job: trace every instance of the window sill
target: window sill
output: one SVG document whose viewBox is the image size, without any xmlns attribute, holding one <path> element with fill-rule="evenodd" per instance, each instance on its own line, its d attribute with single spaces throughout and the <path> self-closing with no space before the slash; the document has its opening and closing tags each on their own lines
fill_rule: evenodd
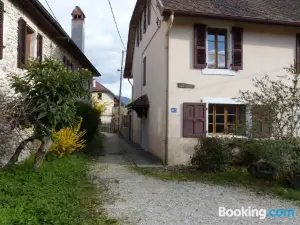
<svg viewBox="0 0 300 225">
<path fill-rule="evenodd" d="M 207 133 L 206 137 L 213 137 L 228 138 L 233 138 L 242 139 L 246 139 L 249 137 L 240 135 L 228 134 L 221 134 L 221 133 L 219 134 Z"/>
<path fill-rule="evenodd" d="M 207 68 L 202 70 L 202 75 L 218 75 L 229 76 L 233 76 L 237 74 L 237 72 L 233 70 L 227 69 L 211 69 Z"/>
</svg>

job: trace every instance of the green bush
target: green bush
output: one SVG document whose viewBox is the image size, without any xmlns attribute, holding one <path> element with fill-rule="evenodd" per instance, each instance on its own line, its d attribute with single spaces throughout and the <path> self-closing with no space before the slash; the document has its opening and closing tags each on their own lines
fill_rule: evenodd
<svg viewBox="0 0 300 225">
<path fill-rule="evenodd" d="M 85 139 L 87 144 L 88 144 L 92 141 L 95 134 L 98 133 L 100 124 L 100 114 L 97 110 L 93 108 L 91 104 L 86 103 L 82 102 L 77 102 L 76 107 L 77 105 L 77 115 L 81 117 L 82 118 L 81 131 L 85 131 L 84 139 Z"/>
<path fill-rule="evenodd" d="M 103 156 L 104 154 L 104 148 L 105 136 L 99 132 L 95 134 L 92 140 L 83 150 L 84 153 L 91 156 Z"/>
<path fill-rule="evenodd" d="M 232 139 L 228 138 L 211 137 L 204 137 L 199 139 L 198 143 L 195 147 L 195 152 L 191 160 L 191 164 L 199 169 L 207 171 L 213 171 L 215 172 L 220 171 L 224 171 L 230 165 L 231 159 L 231 153 L 232 147 L 229 145 L 232 143 Z"/>
<path fill-rule="evenodd" d="M 246 143 L 245 146 L 246 150 L 259 158 L 259 160 L 264 161 L 268 163 L 275 168 L 278 178 L 285 175 L 288 172 L 292 170 L 292 164 L 294 164 L 296 148 L 295 142 L 288 140 L 276 140 L 266 139 L 262 140 L 256 139 L 257 140 L 252 140 Z"/>
</svg>

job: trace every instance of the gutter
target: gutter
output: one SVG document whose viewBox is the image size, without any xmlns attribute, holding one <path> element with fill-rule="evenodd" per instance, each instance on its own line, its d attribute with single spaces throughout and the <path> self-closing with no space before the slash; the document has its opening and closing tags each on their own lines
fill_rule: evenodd
<svg viewBox="0 0 300 225">
<path fill-rule="evenodd" d="M 164 162 L 167 166 L 168 164 L 168 156 L 169 158 L 168 151 L 168 147 L 169 121 L 169 42 L 170 32 L 173 25 L 174 19 L 174 12 L 171 12 L 171 14 L 169 18 L 169 26 L 166 35 L 167 45 L 166 43 L 167 59 L 167 66 L 166 70 L 167 74 L 166 79 L 166 116 L 165 139 L 165 155 Z"/>
</svg>

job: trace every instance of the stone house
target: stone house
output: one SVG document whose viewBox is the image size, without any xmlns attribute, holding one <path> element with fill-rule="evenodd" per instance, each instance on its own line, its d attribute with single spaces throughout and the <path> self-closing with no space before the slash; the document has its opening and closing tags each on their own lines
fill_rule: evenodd
<svg viewBox="0 0 300 225">
<path fill-rule="evenodd" d="M 65 66 L 73 70 L 80 68 L 85 68 L 91 71 L 94 76 L 101 76 L 98 71 L 84 54 L 84 46 L 85 34 L 84 30 L 85 22 L 85 15 L 78 5 L 72 12 L 72 37 L 69 36 L 60 25 L 43 6 L 38 0 L 0 0 L 0 92 L 5 93 L 10 91 L 7 80 L 7 74 L 13 72 L 22 75 L 25 71 L 24 66 L 29 58 L 40 58 L 41 60 L 45 57 L 54 57 L 63 61 Z M 6 161 L 9 154 L 4 157 L 0 155 L 0 164 Z M 12 148 L 20 141 L 18 140 L 11 140 Z M 88 85 L 92 92 L 92 77 Z"/>
<path fill-rule="evenodd" d="M 188 164 L 198 137 L 218 135 L 225 135 L 227 131 L 246 121 L 251 123 L 255 121 L 249 108 L 234 99 L 239 96 L 239 90 L 253 90 L 252 78 L 260 78 L 266 74 L 275 77 L 286 74 L 284 68 L 294 64 L 300 72 L 300 17 L 299 10 L 293 10 L 300 8 L 300 1 L 296 0 L 281 1 L 277 0 L 245 0 L 241 1 L 229 0 L 212 1 L 208 0 L 191 0 L 187 1 L 169 0 L 138 0 L 135 7 L 130 23 L 124 78 L 133 78 L 133 101 L 128 107 L 132 113 L 131 136 L 133 142 L 140 144 L 143 149 L 152 153 L 169 165 Z"/>
</svg>

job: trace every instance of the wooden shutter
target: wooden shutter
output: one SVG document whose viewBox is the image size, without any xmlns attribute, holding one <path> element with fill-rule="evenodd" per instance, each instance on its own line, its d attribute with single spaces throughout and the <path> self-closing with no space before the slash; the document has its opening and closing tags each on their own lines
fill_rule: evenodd
<svg viewBox="0 0 300 225">
<path fill-rule="evenodd" d="M 243 68 L 243 28 L 233 27 L 232 30 L 232 65 L 231 65 L 233 70 L 242 70 Z"/>
<path fill-rule="evenodd" d="M 300 73 L 300 34 L 297 34 L 296 37 L 296 56 L 295 65 L 296 73 Z"/>
<path fill-rule="evenodd" d="M 206 135 L 206 104 L 198 103 L 184 103 L 183 106 L 183 137 L 201 137 Z"/>
<path fill-rule="evenodd" d="M 4 4 L 1 0 L 0 3 L 0 59 L 3 59 L 3 50 L 4 46 L 3 37 L 4 19 Z"/>
<path fill-rule="evenodd" d="M 38 57 L 40 61 L 42 61 L 43 55 L 43 36 L 40 34 L 38 34 L 37 37 L 37 57 Z"/>
<path fill-rule="evenodd" d="M 196 24 L 194 28 L 194 67 L 197 68 L 203 69 L 206 68 L 206 29 L 206 25 L 198 24 Z"/>
<path fill-rule="evenodd" d="M 21 18 L 20 18 L 18 22 L 18 58 L 17 65 L 18 63 L 18 68 L 23 68 L 25 64 L 26 60 L 26 26 L 27 26 L 25 21 Z"/>
</svg>

